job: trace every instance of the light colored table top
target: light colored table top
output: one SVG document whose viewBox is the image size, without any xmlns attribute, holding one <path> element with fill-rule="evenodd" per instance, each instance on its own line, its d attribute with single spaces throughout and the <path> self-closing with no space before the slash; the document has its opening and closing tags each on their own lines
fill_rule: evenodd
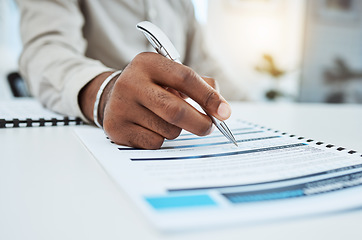
<svg viewBox="0 0 362 240">
<path fill-rule="evenodd" d="M 160 233 L 150 225 L 121 189 L 109 177 L 73 132 L 72 127 L 36 127 L 32 128 L 0 129 L 0 239 L 28 239 L 144 239 L 343 239 L 362 239 L 360 228 L 362 220 L 362 209 L 326 215 L 261 223 L 252 225 L 237 225 L 226 228 L 171 234 Z M 273 128 L 331 143 L 335 143 L 362 152 L 362 106 L 352 105 L 269 104 L 233 104 L 233 117 L 238 117 Z"/>
</svg>

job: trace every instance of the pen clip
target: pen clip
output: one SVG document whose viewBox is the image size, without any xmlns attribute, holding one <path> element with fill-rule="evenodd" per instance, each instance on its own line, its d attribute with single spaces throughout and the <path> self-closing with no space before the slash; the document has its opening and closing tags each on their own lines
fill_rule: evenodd
<svg viewBox="0 0 362 240">
<path fill-rule="evenodd" d="M 165 57 L 169 58 L 171 60 L 181 63 L 179 59 L 180 59 L 180 55 L 177 50 L 169 39 L 163 32 L 163 31 L 156 26 L 150 22 L 146 21 L 144 21 L 137 24 L 137 29 L 143 32 L 146 37 L 151 44 L 157 52 Z"/>
</svg>

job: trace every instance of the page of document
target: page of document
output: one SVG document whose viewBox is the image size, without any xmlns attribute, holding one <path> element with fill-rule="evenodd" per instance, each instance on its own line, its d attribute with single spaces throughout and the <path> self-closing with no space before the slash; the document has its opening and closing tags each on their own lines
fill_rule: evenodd
<svg viewBox="0 0 362 240">
<path fill-rule="evenodd" d="M 228 141 L 219 131 L 215 130 L 211 135 L 200 137 L 184 131 L 176 140 L 166 140 L 160 150 L 142 150 L 113 144 L 105 135 L 102 130 L 88 126 L 83 126 L 75 129 L 76 133 L 105 170 L 130 197 L 153 225 L 162 230 L 175 231 L 246 223 L 340 211 L 362 206 L 362 157 L 357 153 L 319 142 L 265 128 L 240 120 L 235 120 L 228 123 L 238 143 L 238 147 Z"/>
</svg>

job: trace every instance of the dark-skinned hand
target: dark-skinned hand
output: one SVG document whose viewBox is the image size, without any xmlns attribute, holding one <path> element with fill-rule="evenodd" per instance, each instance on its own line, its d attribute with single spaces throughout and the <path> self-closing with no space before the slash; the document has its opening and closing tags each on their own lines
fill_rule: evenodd
<svg viewBox="0 0 362 240">
<path fill-rule="evenodd" d="M 105 132 L 109 138 L 117 144 L 146 149 L 159 149 L 165 139 L 175 139 L 183 129 L 200 136 L 208 135 L 213 129 L 210 117 L 191 106 L 184 98 L 189 97 L 199 104 L 205 112 L 221 120 L 226 120 L 231 115 L 231 110 L 227 102 L 215 89 L 215 80 L 211 78 L 201 77 L 190 68 L 172 61 L 156 53 L 141 53 L 135 57 L 119 76 L 115 77 L 106 87 L 102 96 L 99 109 L 99 121 L 103 126 Z M 93 108 L 96 94 L 101 84 L 112 72 L 106 72 L 96 77 L 81 90 L 79 97 L 79 103 L 84 115 L 93 122 Z"/>
</svg>

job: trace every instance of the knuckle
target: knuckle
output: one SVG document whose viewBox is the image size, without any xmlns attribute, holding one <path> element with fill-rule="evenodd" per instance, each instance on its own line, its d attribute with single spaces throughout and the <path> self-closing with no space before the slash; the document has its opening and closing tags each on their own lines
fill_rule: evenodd
<svg viewBox="0 0 362 240">
<path fill-rule="evenodd" d="M 125 136 L 126 132 L 125 134 L 124 129 L 127 129 L 127 126 L 122 122 L 116 121 L 113 119 L 105 118 L 103 123 L 103 127 L 104 131 L 109 138 L 114 142 L 118 144 L 125 145 L 126 145 Z"/>
<path fill-rule="evenodd" d="M 170 123 L 174 125 L 178 125 L 182 120 L 184 117 L 185 113 L 185 109 L 180 105 L 172 103 L 165 104 L 164 109 L 164 110 L 166 114 L 165 120 Z"/>
<path fill-rule="evenodd" d="M 162 136 L 154 134 L 135 134 L 133 138 L 133 139 L 130 140 L 131 144 L 132 145 L 141 148 L 146 149 L 150 149 L 154 150 L 155 149 L 159 149 L 162 145 L 164 141 L 164 139 Z"/>
<path fill-rule="evenodd" d="M 196 135 L 201 136 L 205 136 L 209 134 L 210 132 L 210 128 L 211 130 L 212 125 L 203 124 L 203 125 L 198 128 L 198 133 L 197 131 Z"/>
<path fill-rule="evenodd" d="M 110 139 L 112 141 L 117 144 L 122 145 L 138 148 L 147 149 L 159 149 L 162 145 L 164 141 L 163 137 L 159 135 L 151 133 L 140 132 L 134 131 L 129 131 L 127 132 L 120 132 L 117 134 L 112 133 L 114 132 L 107 133 L 107 135 Z"/>
<path fill-rule="evenodd" d="M 124 133 L 120 132 L 120 133 L 113 132 L 108 130 L 104 130 L 107 136 L 110 140 L 116 144 L 121 145 L 125 145 L 130 146 L 127 144 L 127 140 L 125 138 Z"/>
<path fill-rule="evenodd" d="M 186 67 L 184 68 L 183 69 L 180 78 L 181 79 L 177 82 L 182 86 L 186 86 L 193 82 L 198 78 L 196 72 L 191 69 L 192 68 Z"/>
<path fill-rule="evenodd" d="M 180 134 L 181 133 L 181 129 L 177 127 L 172 127 L 168 132 L 168 134 L 167 139 L 171 140 L 177 138 Z"/>
<path fill-rule="evenodd" d="M 213 102 L 215 102 L 216 99 L 218 99 L 218 96 L 215 91 L 211 90 L 209 90 L 205 96 L 203 103 L 205 105 L 203 105 L 207 110 Z"/>
<path fill-rule="evenodd" d="M 159 118 L 155 119 L 151 118 L 146 118 L 147 124 L 151 129 L 155 129 L 155 133 L 156 132 L 168 139 L 174 139 L 178 137 L 181 131 L 181 129 L 180 128 L 173 125 L 164 120 L 165 119 Z"/>
<path fill-rule="evenodd" d="M 137 54 L 132 60 L 127 67 L 137 68 L 139 67 L 143 68 L 145 64 L 145 63 L 149 62 L 148 57 L 149 59 L 149 53 L 145 52 L 140 52 L 142 53 Z"/>
<path fill-rule="evenodd" d="M 145 148 L 150 149 L 152 149 L 153 150 L 161 148 L 162 145 L 164 141 L 164 138 L 160 137 L 156 139 L 154 139 L 151 143 L 150 141 L 147 147 Z"/>
<path fill-rule="evenodd" d="M 132 60 L 130 64 L 133 65 L 148 65 L 154 61 L 153 57 L 158 57 L 159 55 L 155 53 L 151 52 L 140 52 L 142 53 L 138 53 Z"/>
<path fill-rule="evenodd" d="M 134 57 L 128 65 L 127 67 L 129 68 L 130 67 L 136 66 L 140 64 L 141 62 L 142 64 L 142 59 L 144 59 L 143 53 L 140 53 Z"/>
<path fill-rule="evenodd" d="M 147 59 L 148 53 L 144 52 L 140 52 L 142 53 L 138 53 L 133 59 L 132 62 L 136 62 L 137 63 L 139 61 L 143 61 L 146 57 Z"/>
</svg>

